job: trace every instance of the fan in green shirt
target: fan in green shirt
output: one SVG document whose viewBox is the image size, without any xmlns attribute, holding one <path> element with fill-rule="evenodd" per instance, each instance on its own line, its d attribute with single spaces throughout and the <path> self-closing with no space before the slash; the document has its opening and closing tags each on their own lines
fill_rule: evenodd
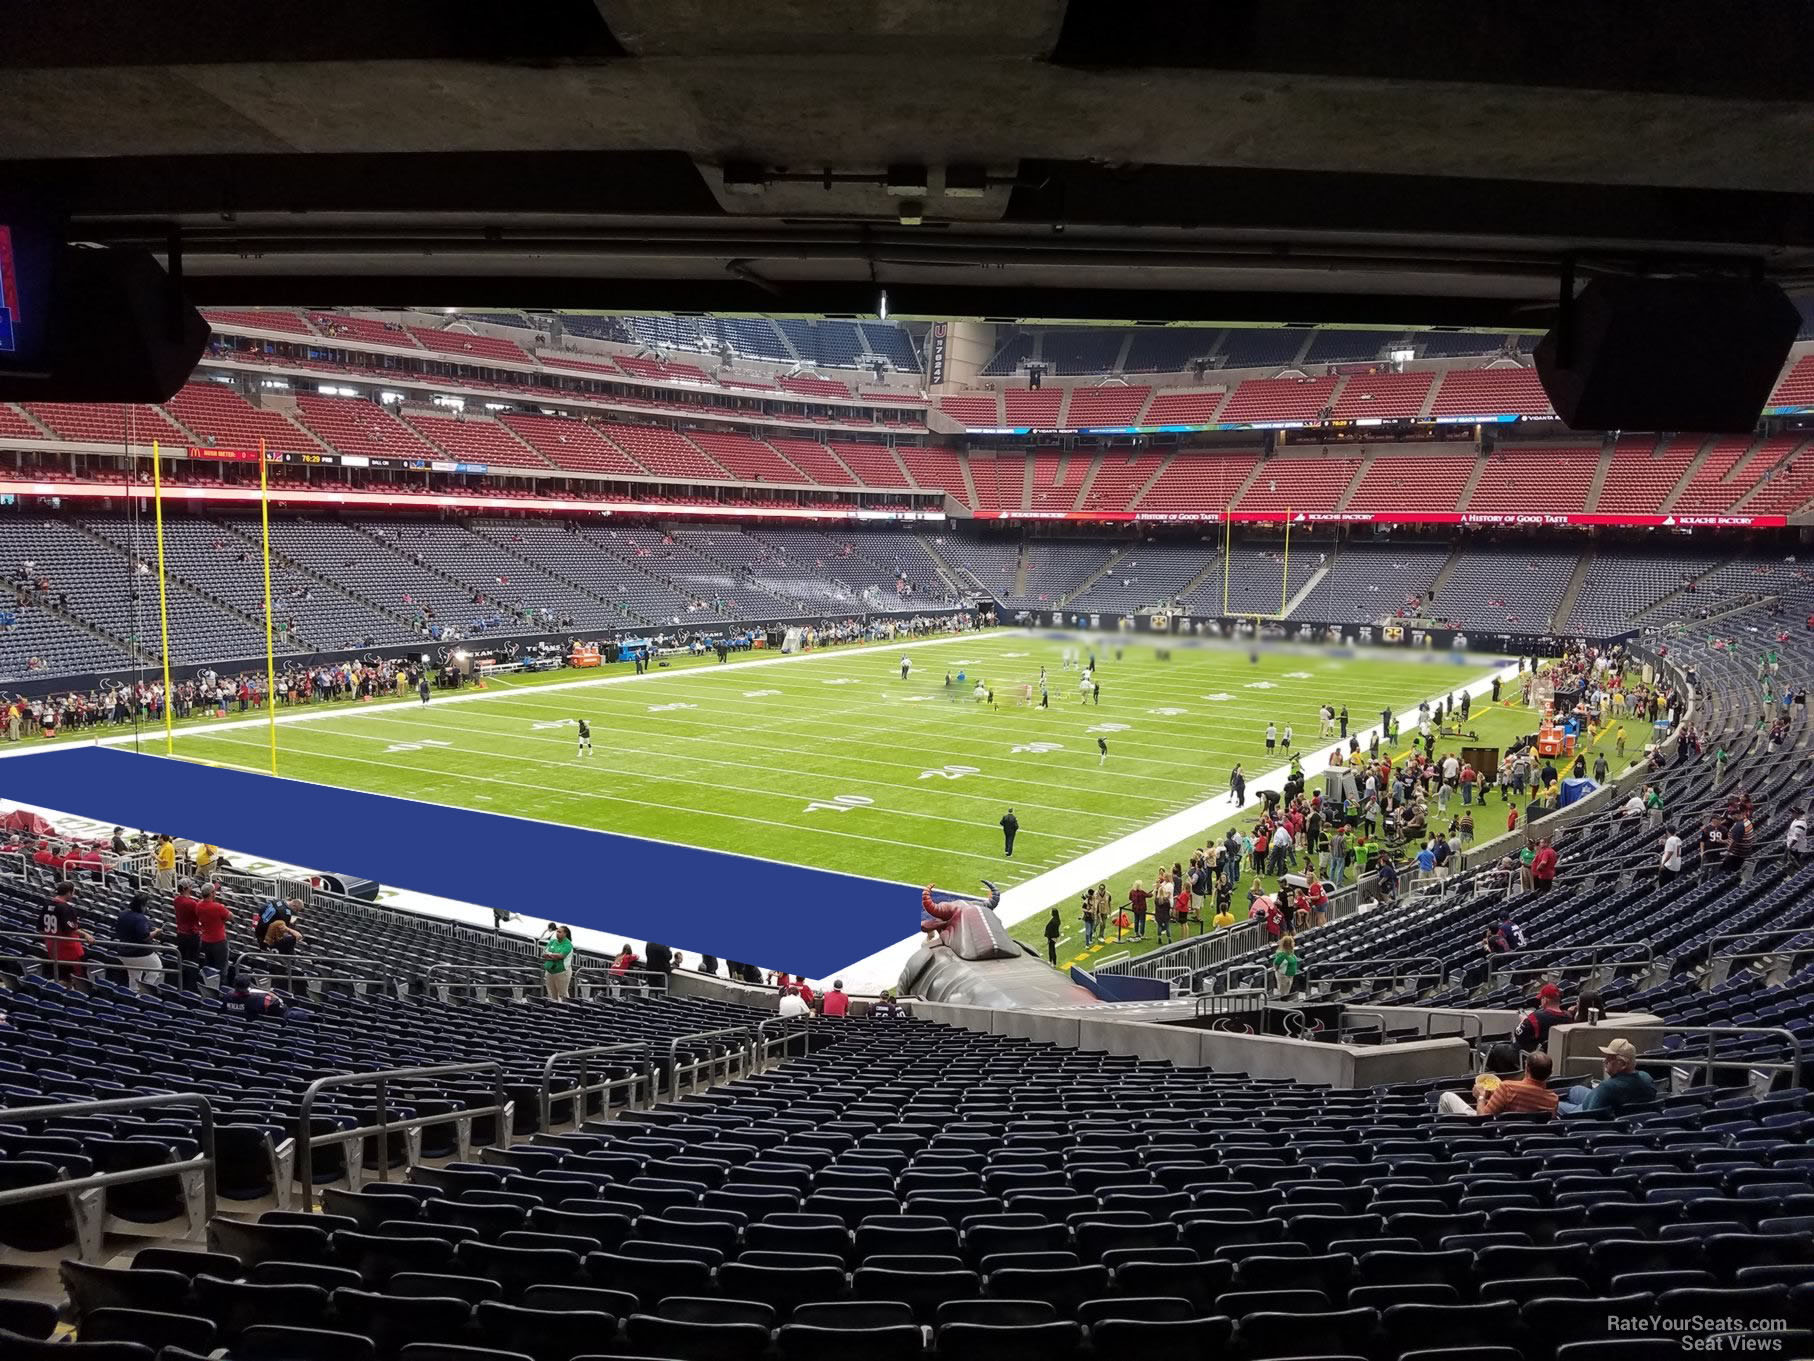
<svg viewBox="0 0 1814 1361">
<path fill-rule="evenodd" d="M 569 993 L 572 979 L 571 962 L 573 947 L 569 928 L 557 925 L 549 938 L 542 943 L 541 963 L 545 972 L 544 978 L 547 995 L 551 1000 L 565 1000 Z"/>
</svg>

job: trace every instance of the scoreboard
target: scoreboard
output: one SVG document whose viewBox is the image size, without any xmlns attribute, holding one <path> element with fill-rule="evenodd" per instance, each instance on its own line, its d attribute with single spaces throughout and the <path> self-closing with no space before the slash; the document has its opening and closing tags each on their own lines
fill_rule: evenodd
<svg viewBox="0 0 1814 1361">
<path fill-rule="evenodd" d="M 413 458 L 377 457 L 334 453 L 267 450 L 264 457 L 266 463 L 306 466 L 324 466 L 389 470 L 411 470 L 476 475 L 484 475 L 490 470 L 487 464 Z M 189 458 L 202 460 L 255 463 L 260 459 L 258 450 L 190 445 L 186 451 Z"/>
</svg>

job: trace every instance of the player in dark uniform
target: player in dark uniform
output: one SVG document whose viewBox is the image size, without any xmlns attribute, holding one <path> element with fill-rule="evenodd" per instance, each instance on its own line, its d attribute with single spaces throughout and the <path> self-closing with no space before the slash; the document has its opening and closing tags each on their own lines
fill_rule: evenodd
<svg viewBox="0 0 1814 1361">
<path fill-rule="evenodd" d="M 578 742 L 577 756 L 588 756 L 592 754 L 592 745 L 589 724 L 583 719 L 577 720 Z"/>
<path fill-rule="evenodd" d="M 1097 745 L 1099 750 L 1099 766 L 1105 763 L 1108 752 L 1108 745 L 1105 738 L 1099 736 Z"/>
</svg>

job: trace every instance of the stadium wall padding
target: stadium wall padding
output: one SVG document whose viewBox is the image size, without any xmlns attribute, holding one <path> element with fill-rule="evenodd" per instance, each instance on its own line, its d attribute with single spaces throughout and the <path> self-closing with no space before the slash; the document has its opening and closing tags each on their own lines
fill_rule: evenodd
<svg viewBox="0 0 1814 1361">
<path fill-rule="evenodd" d="M 446 898 L 642 939 L 654 938 L 681 949 L 819 978 L 912 934 L 920 919 L 918 887 L 612 833 L 361 792 L 105 747 L 72 744 L 0 761 L 0 797 L 107 822 L 233 848 L 240 852 L 360 876 Z"/>
</svg>

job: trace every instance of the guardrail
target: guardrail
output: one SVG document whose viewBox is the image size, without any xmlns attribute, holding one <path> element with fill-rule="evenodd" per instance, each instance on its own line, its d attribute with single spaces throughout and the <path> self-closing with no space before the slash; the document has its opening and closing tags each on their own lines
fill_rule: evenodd
<svg viewBox="0 0 1814 1361">
<path fill-rule="evenodd" d="M 1318 964 L 1306 984 L 1320 987 L 1334 983 L 1377 982 L 1382 980 L 1396 984 L 1416 979 L 1431 978 L 1438 987 L 1447 979 L 1447 966 L 1440 957 L 1403 956 L 1374 960 L 1339 960 Z M 1271 964 L 1262 960 L 1228 966 L 1221 976 L 1218 991 L 1228 991 L 1232 976 L 1258 971 L 1263 975 L 1271 973 Z M 1434 970 L 1398 968 L 1406 964 L 1434 964 Z M 1360 971 L 1346 975 L 1328 972 L 1339 968 L 1350 968 Z"/>
<path fill-rule="evenodd" d="M 644 1087 L 652 1105 L 655 1094 L 654 1064 L 647 1042 L 624 1042 L 559 1051 L 550 1055 L 543 1065 L 539 1097 L 540 1128 L 545 1134 L 553 1129 L 552 1111 L 555 1101 L 573 1099 L 582 1104 L 576 1115 L 576 1125 L 584 1119 L 584 1099 L 594 1092 L 605 1092 L 605 1115 L 609 1115 L 609 1092 L 626 1087 L 630 1093 L 628 1109 L 635 1109 L 638 1084 Z M 599 1083 L 590 1083 L 590 1059 L 610 1054 L 633 1053 L 638 1054 L 640 1074 L 624 1078 L 607 1078 Z M 554 1087 L 554 1068 L 563 1060 L 578 1060 L 579 1080 L 575 1086 L 557 1091 Z"/>
<path fill-rule="evenodd" d="M 389 1181 L 389 1136 L 392 1131 L 416 1131 L 437 1124 L 469 1122 L 474 1116 L 491 1115 L 495 1117 L 494 1147 L 508 1148 L 511 1131 L 512 1104 L 507 1097 L 503 1064 L 494 1059 L 413 1068 L 378 1070 L 347 1074 L 332 1074 L 312 1081 L 300 1097 L 296 1122 L 297 1176 L 311 1205 L 313 1197 L 313 1152 L 316 1147 L 345 1143 L 349 1188 L 358 1190 L 364 1138 L 377 1136 L 379 1140 L 378 1181 Z M 393 1121 L 389 1119 L 389 1090 L 393 1083 L 431 1077 L 478 1073 L 491 1072 L 495 1080 L 495 1104 L 491 1107 L 467 1107 L 448 1113 Z M 311 1134 L 311 1118 L 317 1097 L 323 1090 L 358 1085 L 375 1087 L 376 1125 L 318 1135 Z"/>
<path fill-rule="evenodd" d="M 310 905 L 317 891 L 311 880 L 261 875 L 231 869 L 211 871 L 192 871 L 192 875 L 210 878 L 220 883 L 224 890 L 242 896 L 266 900 L 285 901 L 295 897 L 306 906 Z"/>
<path fill-rule="evenodd" d="M 382 962 L 368 957 L 304 954 L 286 954 L 252 949 L 235 956 L 229 966 L 230 976 L 237 977 L 248 960 L 264 961 L 265 967 L 252 972 L 275 979 L 280 976 L 293 986 L 298 980 L 323 984 L 352 986 L 358 994 L 373 986 L 401 989 L 407 981 L 393 973 L 387 973 Z M 369 969 L 371 976 L 365 977 L 319 972 L 319 965 L 354 965 Z"/>
<path fill-rule="evenodd" d="M 1800 935 L 1814 935 L 1814 924 L 1786 927 L 1762 928 L 1746 931 L 1717 934 L 1708 938 L 1703 944 L 1693 946 L 1677 955 L 1677 959 L 1687 956 L 1698 956 L 1705 950 L 1709 964 L 1722 960 L 1729 961 L 1753 959 L 1778 953 L 1782 946 L 1765 946 L 1752 950 L 1727 953 L 1716 953 L 1719 943 L 1752 939 L 1756 937 L 1781 937 L 1786 941 Z"/>
<path fill-rule="evenodd" d="M 1582 953 L 1597 953 L 1607 951 L 1632 951 L 1641 952 L 1637 959 L 1606 961 L 1601 963 L 1654 963 L 1654 946 L 1649 942 L 1635 941 L 1631 942 L 1609 942 L 1598 944 L 1563 945 L 1544 947 L 1527 947 L 1512 951 L 1500 952 L 1485 957 L 1492 963 L 1510 960 L 1520 960 L 1535 956 L 1563 956 Z"/>
<path fill-rule="evenodd" d="M 83 942 L 86 949 L 140 955 L 150 953 L 179 959 L 179 953 L 173 943 L 155 941 L 139 943 L 100 939 Z M 14 939 L 41 942 L 47 939 L 46 933 L 6 929 L 0 931 L 0 940 Z M 51 962 L 48 956 L 35 957 L 39 963 Z M 106 967 L 132 967 L 109 962 Z"/>
<path fill-rule="evenodd" d="M 539 964 L 527 960 L 520 964 L 437 964 L 429 966 L 421 976 L 425 987 L 431 990 L 464 987 L 478 989 L 505 987 L 518 994 L 543 990 L 546 972 Z M 601 965 L 593 967 L 589 956 L 588 967 L 573 966 L 573 992 L 577 998 L 666 995 L 668 976 L 660 971 L 634 970 L 619 974 L 611 974 Z"/>
<path fill-rule="evenodd" d="M 786 1057 L 788 1047 L 797 1036 L 802 1041 L 801 1050 L 802 1057 L 810 1053 L 810 1037 L 811 1025 L 809 1017 L 781 1017 L 777 1016 L 760 1021 L 755 1028 L 761 1061 L 766 1065 L 774 1056 L 777 1045 L 782 1057 Z M 767 1038 L 767 1033 L 771 1027 L 782 1032 L 778 1039 Z"/>
<path fill-rule="evenodd" d="M 750 1026 L 734 1026 L 677 1036 L 671 1041 L 668 1049 L 670 1089 L 673 1099 L 679 1099 L 681 1074 L 684 1067 L 692 1084 L 700 1071 L 714 1072 L 720 1061 L 719 1056 L 711 1055 L 692 1064 L 680 1065 L 678 1051 L 682 1045 L 736 1035 L 745 1036 L 747 1043 L 740 1048 L 727 1048 L 722 1058 L 727 1082 L 731 1076 L 733 1062 L 740 1053 L 744 1056 L 742 1076 L 751 1072 L 757 1048 L 755 1031 Z"/>
<path fill-rule="evenodd" d="M 100 1261 L 103 1228 L 102 1202 L 83 1193 L 108 1187 L 177 1176 L 183 1179 L 186 1200 L 190 1199 L 193 1176 L 201 1177 L 200 1215 L 191 1207 L 191 1235 L 201 1231 L 216 1212 L 217 1180 L 215 1125 L 212 1101 L 201 1093 L 160 1093 L 102 1100 L 5 1109 L 5 1123 L 18 1124 L 152 1108 L 191 1106 L 200 1112 L 200 1152 L 196 1157 L 149 1166 L 55 1181 L 40 1185 L 0 1190 L 0 1213 L 14 1205 L 61 1197 L 68 1198 L 78 1238 L 78 1250 L 82 1261 Z"/>
<path fill-rule="evenodd" d="M 1454 1019 L 1458 1024 L 1455 1036 L 1469 1041 L 1467 1022 L 1473 1022 L 1474 1033 L 1470 1042 L 1477 1042 L 1485 1036 L 1484 1019 L 1472 1012 L 1419 1009 L 1421 1014 L 1416 1018 L 1421 1035 L 1426 1038 L 1440 1037 L 1434 1027 L 1438 1018 Z M 1382 1012 L 1369 1008 L 1344 1008 L 1343 1017 L 1369 1017 L 1379 1025 L 1382 1042 L 1388 1029 L 1388 1017 Z"/>
<path fill-rule="evenodd" d="M 1247 921 L 1209 933 L 1193 941 L 1131 959 L 1116 961 L 1097 969 L 1098 973 L 1157 978 L 1159 969 L 1182 969 L 1193 973 L 1223 963 L 1234 956 L 1260 946 L 1264 935 L 1263 929 L 1257 921 Z"/>
<path fill-rule="evenodd" d="M 1693 1059 L 1672 1055 L 1639 1055 L 1640 1060 L 1661 1058 L 1675 1065 L 1691 1064 L 1706 1073 L 1710 1085 L 1713 1068 L 1720 1064 L 1789 1074 L 1789 1086 L 1799 1085 L 1804 1066 L 1803 1041 L 1794 1031 L 1780 1027 L 1734 1026 L 1680 1026 L 1665 1024 L 1628 1027 L 1613 1022 L 1609 1024 L 1621 1037 L 1632 1038 L 1647 1034 L 1659 1035 L 1704 1036 L 1708 1039 L 1706 1057 Z M 1719 1058 L 1716 1051 L 1720 1038 L 1757 1037 L 1766 1036 L 1783 1041 L 1791 1056 L 1788 1063 L 1765 1064 L 1748 1059 Z M 1572 1052 L 1576 1038 L 1596 1039 L 1598 1033 L 1588 1028 L 1574 1028 L 1562 1032 L 1563 1040 L 1562 1069 L 1579 1056 Z"/>
<path fill-rule="evenodd" d="M 1206 1016 L 1226 1016 L 1253 1009 L 1263 1009 L 1270 994 L 1264 989 L 1235 989 L 1220 993 L 1204 993 L 1195 995 L 1194 1016 L 1200 1019 Z"/>
</svg>

